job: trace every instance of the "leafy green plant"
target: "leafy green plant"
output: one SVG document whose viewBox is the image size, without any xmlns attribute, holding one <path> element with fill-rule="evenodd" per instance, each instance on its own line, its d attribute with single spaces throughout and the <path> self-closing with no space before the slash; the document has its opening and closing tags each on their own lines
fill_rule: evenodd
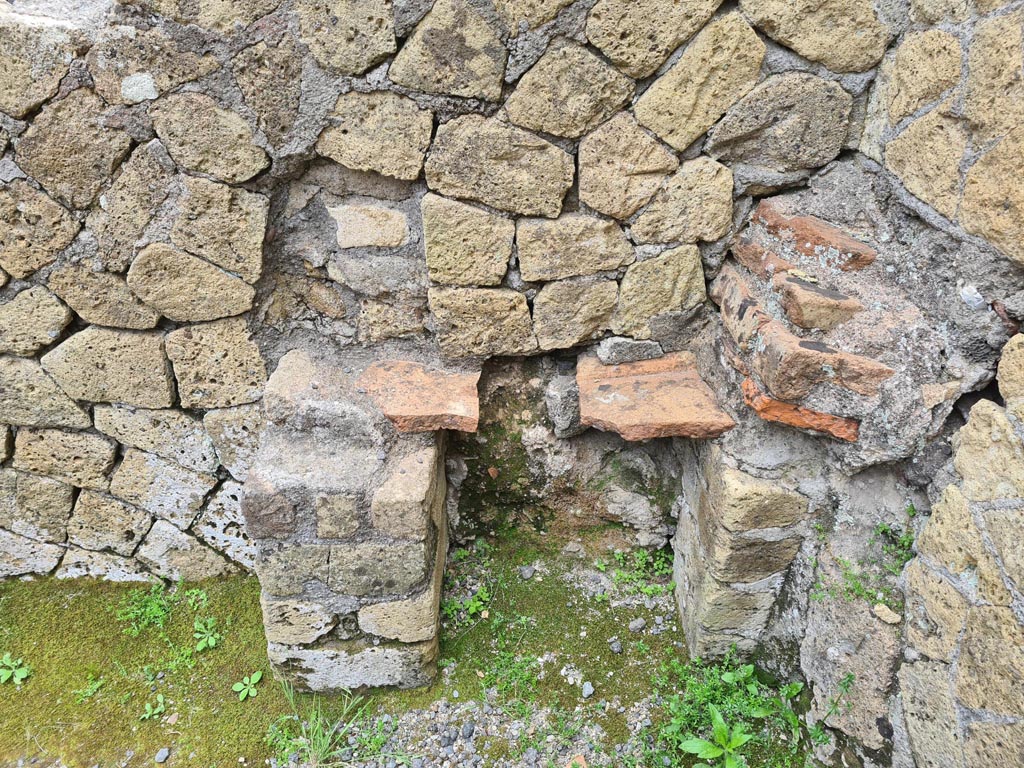
<svg viewBox="0 0 1024 768">
<path fill-rule="evenodd" d="M 657 596 L 670 593 L 674 588 L 674 583 L 665 580 L 672 575 L 672 555 L 669 549 L 659 550 L 653 553 L 643 549 L 630 552 L 616 551 L 613 555 L 616 565 L 611 574 L 613 583 L 631 593 L 636 593 L 648 596 Z"/>
<path fill-rule="evenodd" d="M 256 687 L 262 678 L 263 672 L 258 670 L 248 676 L 243 677 L 243 679 L 233 684 L 232 690 L 238 694 L 239 701 L 244 701 L 248 698 L 252 698 L 256 697 L 258 692 Z"/>
<path fill-rule="evenodd" d="M 207 650 L 215 648 L 223 639 L 223 635 L 216 629 L 216 618 L 210 618 L 202 619 L 196 618 L 194 621 L 194 627 L 193 638 L 197 640 L 195 648 L 196 652 L 203 652 Z"/>
<path fill-rule="evenodd" d="M 96 678 L 91 672 L 87 677 L 86 685 L 80 689 L 72 691 L 75 697 L 76 704 L 82 704 L 87 700 L 93 697 L 104 686 L 105 682 L 103 677 Z"/>
<path fill-rule="evenodd" d="M 747 764 L 746 759 L 740 751 L 754 736 L 745 732 L 742 723 L 730 728 L 726 723 L 719 710 L 712 704 L 708 708 L 712 723 L 713 742 L 696 737 L 688 739 L 680 744 L 682 751 L 692 754 L 703 760 L 715 760 L 715 764 L 698 763 L 694 768 L 741 768 Z"/>
<path fill-rule="evenodd" d="M 156 718 L 165 713 L 166 709 L 165 699 L 163 694 L 157 694 L 155 703 L 146 701 L 144 711 L 139 718 L 140 721 L 147 721 Z"/>
<path fill-rule="evenodd" d="M 173 610 L 173 597 L 167 591 L 163 583 L 151 585 L 150 590 L 134 589 L 122 601 L 115 615 L 117 620 L 128 625 L 124 630 L 125 634 L 135 638 L 149 628 L 163 629 Z"/>
<path fill-rule="evenodd" d="M 315 766 L 337 765 L 340 761 L 341 752 L 346 749 L 354 728 L 363 718 L 368 705 L 362 698 L 343 691 L 338 700 L 341 706 L 340 719 L 334 720 L 325 715 L 321 698 L 314 696 L 310 707 L 301 713 L 294 690 L 288 683 L 282 683 L 285 696 L 290 706 L 291 714 L 282 715 L 269 726 L 265 741 L 273 752 L 279 764 L 287 764 L 294 755 L 301 764 Z"/>
<path fill-rule="evenodd" d="M 16 685 L 20 685 L 31 676 L 32 670 L 30 666 L 24 663 L 21 658 L 14 659 L 8 651 L 0 659 L 0 685 L 11 681 Z"/>
<path fill-rule="evenodd" d="M 456 630 L 481 618 L 485 618 L 484 614 L 491 600 L 491 594 L 487 585 L 483 583 L 474 593 L 463 599 L 453 598 L 447 598 L 443 601 L 441 609 L 442 613 L 450 627 Z"/>
<path fill-rule="evenodd" d="M 207 608 L 209 603 L 209 597 L 207 592 L 202 589 L 194 588 L 184 591 L 184 597 L 190 609 L 194 612 Z"/>
<path fill-rule="evenodd" d="M 829 706 L 824 716 L 809 729 L 811 739 L 819 745 L 828 743 L 829 737 L 824 727 L 831 716 L 839 712 L 844 699 L 852 688 L 855 681 L 855 674 L 849 673 L 840 680 L 837 686 L 837 694 L 829 700 Z"/>
</svg>

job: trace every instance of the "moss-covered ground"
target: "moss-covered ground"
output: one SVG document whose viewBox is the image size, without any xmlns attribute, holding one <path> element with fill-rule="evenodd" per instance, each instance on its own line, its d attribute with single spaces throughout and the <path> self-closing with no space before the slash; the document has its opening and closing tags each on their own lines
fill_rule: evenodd
<svg viewBox="0 0 1024 768">
<path fill-rule="evenodd" d="M 59 760 L 69 768 L 152 764 L 158 750 L 170 748 L 169 765 L 263 765 L 273 756 L 264 739 L 269 725 L 290 710 L 285 694 L 272 677 L 266 660 L 256 579 L 242 576 L 173 588 L 154 613 L 164 615 L 164 626 L 142 626 L 134 636 L 122 609 L 138 585 L 48 579 L 0 583 L 0 657 L 7 652 L 31 666 L 32 674 L 21 686 L 0 684 L 0 765 L 15 765 L 20 758 L 39 758 L 43 766 Z M 543 708 L 551 713 L 549 729 L 525 731 L 515 739 L 484 739 L 477 747 L 493 759 L 511 760 L 542 738 L 572 738 L 586 725 L 594 754 L 610 754 L 615 746 L 635 737 L 626 721 L 631 709 L 651 696 L 653 681 L 661 675 L 661 687 L 670 694 L 686 681 L 664 674 L 665 664 L 686 659 L 678 628 L 654 634 L 648 630 L 671 609 L 666 558 L 613 554 L 607 550 L 608 532 L 596 530 L 583 538 L 583 552 L 562 553 L 564 543 L 535 532 L 513 532 L 451 553 L 444 601 L 440 675 L 432 688 L 381 692 L 366 697 L 368 733 L 378 717 L 427 708 L 436 701 L 484 701 L 516 718 Z M 212 619 L 222 638 L 211 650 L 196 652 L 195 621 Z M 240 702 L 231 685 L 257 671 L 263 672 L 256 697 Z M 647 620 L 648 632 L 633 635 L 626 626 L 638 617 Z M 344 702 L 327 699 L 326 714 L 337 712 Z M 530 578 L 522 578 L 520 566 L 537 566 Z M 592 683 L 595 693 L 584 699 L 582 682 Z M 163 710 L 140 720 L 149 708 L 159 708 L 162 695 Z M 621 641 L 621 653 L 613 652 L 609 639 Z M 135 622 L 154 606 L 143 603 Z"/>
</svg>

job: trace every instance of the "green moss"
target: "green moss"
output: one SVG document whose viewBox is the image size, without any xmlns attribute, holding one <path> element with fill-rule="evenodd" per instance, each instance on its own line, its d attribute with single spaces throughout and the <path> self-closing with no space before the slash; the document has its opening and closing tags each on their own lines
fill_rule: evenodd
<svg viewBox="0 0 1024 768">
<path fill-rule="evenodd" d="M 59 756 L 70 768 L 121 763 L 129 747 L 139 755 L 150 755 L 165 747 L 184 757 L 194 753 L 191 765 L 227 765 L 244 756 L 251 765 L 268 757 L 263 741 L 268 723 L 288 707 L 280 690 L 269 674 L 258 598 L 259 588 L 255 578 L 231 577 L 200 585 L 209 595 L 208 605 L 197 613 L 183 600 L 176 602 L 165 619 L 163 633 L 151 627 L 141 629 L 137 638 L 125 633 L 126 624 L 115 619 L 116 608 L 136 586 L 82 580 L 70 582 L 47 580 L 0 583 L 0 649 L 9 649 L 32 665 L 33 675 L 20 690 L 5 685 L 0 691 L 0 762 L 27 756 Z M 183 665 L 194 646 L 193 623 L 195 616 L 216 617 L 225 636 L 223 646 L 195 656 L 193 669 Z M 266 673 L 257 698 L 241 703 L 230 689 L 234 682 L 258 669 Z M 165 697 L 167 715 L 179 715 L 174 726 L 159 718 L 139 722 L 147 701 L 155 703 L 158 692 Z M 103 686 L 76 704 L 90 682 L 103 678 Z"/>
</svg>

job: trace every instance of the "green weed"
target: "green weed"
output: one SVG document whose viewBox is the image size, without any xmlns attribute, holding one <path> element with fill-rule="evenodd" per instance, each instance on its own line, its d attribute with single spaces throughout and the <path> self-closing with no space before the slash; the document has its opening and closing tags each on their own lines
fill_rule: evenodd
<svg viewBox="0 0 1024 768">
<path fill-rule="evenodd" d="M 257 686 L 263 675 L 262 671 L 257 671 L 237 682 L 232 685 L 232 691 L 238 694 L 239 701 L 244 701 L 248 698 L 254 698 L 258 695 Z"/>
<path fill-rule="evenodd" d="M 24 663 L 21 658 L 14 659 L 8 651 L 0 659 L 0 684 L 11 682 L 19 686 L 32 675 L 32 670 L 30 666 Z"/>
<path fill-rule="evenodd" d="M 82 704 L 87 700 L 93 697 L 104 686 L 105 682 L 103 677 L 96 678 L 91 672 L 87 678 L 86 685 L 80 689 L 72 691 L 75 697 L 76 704 Z"/>
</svg>

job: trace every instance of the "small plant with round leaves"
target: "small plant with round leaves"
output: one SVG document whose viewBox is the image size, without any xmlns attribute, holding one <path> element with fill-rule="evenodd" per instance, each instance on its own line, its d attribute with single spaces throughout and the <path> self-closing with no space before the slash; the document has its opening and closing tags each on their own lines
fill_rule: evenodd
<svg viewBox="0 0 1024 768">
<path fill-rule="evenodd" d="M 8 651 L 0 659 L 0 685 L 12 681 L 17 687 L 30 677 L 32 671 L 30 666 L 23 663 L 22 659 L 14 659 Z"/>
<path fill-rule="evenodd" d="M 239 701 L 244 701 L 248 698 L 252 698 L 256 697 L 258 692 L 256 687 L 262 678 L 263 673 L 259 670 L 237 682 L 232 686 L 232 690 L 238 694 Z"/>
<path fill-rule="evenodd" d="M 158 717 L 164 714 L 166 710 L 166 703 L 163 694 L 157 694 L 155 703 L 146 701 L 144 711 L 139 718 L 140 721 L 147 721 Z"/>
<path fill-rule="evenodd" d="M 223 640 L 223 636 L 216 628 L 216 619 L 211 617 L 206 619 L 195 619 L 193 636 L 197 642 L 195 648 L 196 652 L 203 652 L 215 648 Z"/>
</svg>

